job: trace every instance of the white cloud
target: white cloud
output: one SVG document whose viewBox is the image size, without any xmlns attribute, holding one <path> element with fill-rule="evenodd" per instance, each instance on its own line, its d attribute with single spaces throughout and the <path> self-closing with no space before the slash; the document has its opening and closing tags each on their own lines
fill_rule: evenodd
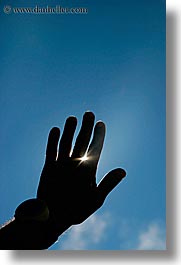
<svg viewBox="0 0 181 265">
<path fill-rule="evenodd" d="M 163 221 L 159 220 L 153 220 L 145 224 L 141 223 L 138 220 L 134 219 L 130 220 L 126 219 L 122 219 L 119 223 L 120 223 L 119 238 L 120 236 L 120 249 L 123 250 L 166 250 L 166 236 L 165 225 Z"/>
<path fill-rule="evenodd" d="M 140 233 L 138 239 L 139 241 L 137 249 L 140 250 L 166 250 L 166 241 L 164 233 L 164 231 L 161 226 L 157 223 L 152 223 L 148 226 L 147 230 Z"/>
<path fill-rule="evenodd" d="M 107 214 L 101 215 L 95 214 L 90 217 L 83 223 L 82 224 L 73 226 L 64 236 L 64 238 L 61 238 L 60 243 L 60 249 L 63 250 L 82 250 L 89 249 L 89 246 L 92 246 L 97 244 L 103 240 L 105 235 L 105 232 L 109 223 L 109 215 Z"/>
</svg>

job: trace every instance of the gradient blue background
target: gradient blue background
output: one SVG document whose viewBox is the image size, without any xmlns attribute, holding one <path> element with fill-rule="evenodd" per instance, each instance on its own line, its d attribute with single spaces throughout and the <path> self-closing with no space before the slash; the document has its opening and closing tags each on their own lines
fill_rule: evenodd
<svg viewBox="0 0 181 265">
<path fill-rule="evenodd" d="M 159 0 L 147 1 L 140 0 L 114 1 L 42 1 L 40 6 L 53 6 L 58 5 L 72 7 L 88 7 L 88 14 L 47 15 L 27 14 L 3 14 L 3 7 L 7 5 L 24 7 L 28 6 L 35 7 L 40 1 L 4 1 L 0 3 L 0 120 L 1 127 L 0 140 L 0 177 L 1 181 L 0 190 L 0 224 L 11 218 L 17 205 L 24 200 L 35 196 L 41 171 L 44 161 L 47 136 L 51 127 L 57 126 L 63 129 L 64 122 L 67 116 L 74 115 L 78 118 L 79 124 L 76 135 L 80 126 L 83 113 L 87 110 L 94 111 L 97 120 L 103 120 L 107 126 L 106 138 L 97 176 L 98 181 L 110 170 L 116 167 L 123 167 L 127 172 L 127 177 L 109 196 L 104 206 L 96 213 L 101 220 L 108 215 L 109 219 L 104 238 L 98 242 L 86 243 L 87 249 L 139 249 L 138 242 L 141 231 L 147 231 L 151 223 L 160 229 L 162 236 L 161 240 L 165 243 L 166 209 L 165 121 L 165 14 L 165 1 Z M 61 249 L 64 242 L 71 232 L 63 236 L 59 243 L 54 245 L 51 249 Z"/>
</svg>

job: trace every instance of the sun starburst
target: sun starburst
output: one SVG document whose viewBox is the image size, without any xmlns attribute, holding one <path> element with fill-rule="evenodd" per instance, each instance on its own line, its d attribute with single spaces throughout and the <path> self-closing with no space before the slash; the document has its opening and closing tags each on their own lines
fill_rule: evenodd
<svg viewBox="0 0 181 265">
<path fill-rule="evenodd" d="M 87 155 L 84 155 L 84 156 L 80 158 L 82 162 L 87 161 L 85 160 L 89 160 L 88 159 Z"/>
</svg>

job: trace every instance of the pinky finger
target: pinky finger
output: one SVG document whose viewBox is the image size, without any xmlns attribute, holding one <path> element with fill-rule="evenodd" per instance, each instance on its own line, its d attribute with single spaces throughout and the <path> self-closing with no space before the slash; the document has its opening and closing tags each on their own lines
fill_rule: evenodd
<svg viewBox="0 0 181 265">
<path fill-rule="evenodd" d="M 52 162 L 56 160 L 57 154 L 57 147 L 60 135 L 60 132 L 59 128 L 55 127 L 53 128 L 52 128 L 49 134 L 48 139 L 46 151 L 46 162 Z"/>
</svg>

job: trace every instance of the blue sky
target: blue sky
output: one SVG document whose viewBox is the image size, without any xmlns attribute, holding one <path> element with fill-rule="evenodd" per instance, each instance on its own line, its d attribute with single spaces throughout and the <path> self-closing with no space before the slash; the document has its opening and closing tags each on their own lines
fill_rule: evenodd
<svg viewBox="0 0 181 265">
<path fill-rule="evenodd" d="M 3 0 L 0 4 L 0 34 L 1 38 L 0 47 L 0 103 L 1 109 L 0 113 L 1 131 L 0 144 L 1 148 L 0 159 L 1 180 L 0 191 L 1 198 L 0 211 L 0 223 L 3 223 L 12 217 L 15 209 L 20 202 L 35 196 L 41 171 L 44 161 L 47 136 L 51 127 L 57 126 L 62 129 L 66 117 L 70 115 L 76 115 L 79 121 L 78 131 L 83 113 L 87 110 L 94 111 L 97 120 L 103 120 L 107 127 L 107 133 L 97 175 L 98 182 L 108 171 L 116 167 L 123 167 L 127 172 L 127 177 L 108 197 L 103 207 L 99 210 L 82 225 L 74 227 L 64 235 L 60 239 L 51 249 L 103 249 L 107 250 L 132 249 L 165 249 L 166 225 L 166 176 L 165 153 L 165 95 L 166 91 L 165 76 L 165 1 L 159 0 L 148 1 L 138 0 L 119 1 L 117 0 L 100 2 L 94 1 L 41 1 L 42 6 L 53 6 L 58 5 L 72 7 L 76 6 L 88 8 L 88 14 L 47 15 L 29 14 L 5 14 L 2 8 L 6 5 L 25 7 L 25 1 L 11 1 Z M 39 1 L 28 1 L 28 6 L 35 7 Z"/>
</svg>

